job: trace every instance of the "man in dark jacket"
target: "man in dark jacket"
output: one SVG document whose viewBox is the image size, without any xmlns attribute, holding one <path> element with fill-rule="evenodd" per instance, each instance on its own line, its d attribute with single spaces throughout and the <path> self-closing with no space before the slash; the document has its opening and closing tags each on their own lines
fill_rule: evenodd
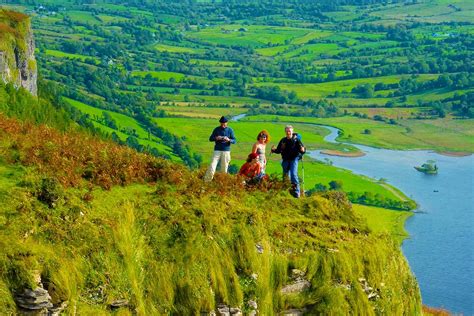
<svg viewBox="0 0 474 316">
<path fill-rule="evenodd" d="M 292 184 L 294 190 L 293 195 L 298 198 L 300 197 L 300 188 L 298 174 L 298 163 L 302 156 L 305 152 L 305 148 L 299 138 L 298 140 L 297 134 L 293 134 L 293 128 L 291 125 L 287 125 L 285 128 L 286 137 L 282 138 L 279 143 L 277 147 L 272 146 L 271 152 L 281 154 L 282 158 L 282 163 L 283 173 L 284 177 L 290 176 L 290 180 Z"/>
<path fill-rule="evenodd" d="M 215 142 L 213 156 L 211 160 L 211 163 L 205 175 L 205 181 L 212 181 L 218 163 L 220 160 L 221 172 L 227 173 L 228 166 L 231 159 L 230 152 L 230 145 L 236 143 L 236 139 L 233 132 L 232 128 L 227 126 L 228 120 L 226 117 L 222 116 L 219 121 L 221 126 L 216 127 L 209 138 L 209 141 Z"/>
</svg>

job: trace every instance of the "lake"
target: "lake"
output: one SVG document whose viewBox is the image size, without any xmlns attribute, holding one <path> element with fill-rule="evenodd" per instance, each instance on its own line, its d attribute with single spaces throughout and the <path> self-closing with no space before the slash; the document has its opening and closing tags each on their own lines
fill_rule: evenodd
<svg viewBox="0 0 474 316">
<path fill-rule="evenodd" d="M 353 145 L 367 154 L 365 156 L 354 158 L 323 155 L 318 151 L 308 152 L 311 157 L 321 160 L 328 157 L 335 166 L 351 170 L 355 173 L 365 175 L 375 179 L 386 178 L 388 183 L 396 187 L 419 204 L 416 214 L 408 219 L 404 226 L 411 236 L 403 242 L 402 249 L 419 284 L 424 304 L 433 307 L 442 307 L 454 313 L 462 313 L 466 315 L 474 315 L 474 156 L 460 157 L 448 157 L 429 151 L 400 151 L 375 148 L 359 145 Z M 428 160 L 434 160 L 439 169 L 438 175 L 427 175 L 415 170 L 413 166 L 419 166 Z M 337 137 L 337 128 L 325 127 L 331 130 L 331 134 L 324 139 L 333 143 Z"/>
</svg>

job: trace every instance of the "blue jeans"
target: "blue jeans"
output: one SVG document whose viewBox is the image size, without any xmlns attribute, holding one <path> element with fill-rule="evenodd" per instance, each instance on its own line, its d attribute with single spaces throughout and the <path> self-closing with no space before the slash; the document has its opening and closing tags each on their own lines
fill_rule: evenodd
<svg viewBox="0 0 474 316">
<path fill-rule="evenodd" d="M 300 188 L 298 174 L 298 164 L 299 160 L 297 158 L 293 160 L 284 160 L 282 161 L 283 175 L 284 178 L 288 176 L 289 173 L 290 180 L 295 190 L 295 194 L 298 198 L 300 195 Z"/>
</svg>

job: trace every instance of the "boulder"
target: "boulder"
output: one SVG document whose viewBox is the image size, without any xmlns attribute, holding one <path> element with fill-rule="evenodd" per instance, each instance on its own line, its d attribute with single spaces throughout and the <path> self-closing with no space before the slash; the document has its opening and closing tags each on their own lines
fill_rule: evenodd
<svg viewBox="0 0 474 316">
<path fill-rule="evenodd" d="M 47 309 L 53 307 L 53 304 L 51 302 L 51 298 L 47 290 L 40 287 L 33 290 L 29 289 L 25 289 L 22 293 L 15 296 L 15 300 L 18 306 L 23 309 L 28 310 L 41 310 L 45 308 Z"/>
<path fill-rule="evenodd" d="M 295 293 L 299 293 L 309 288 L 310 288 L 311 284 L 309 281 L 305 280 L 301 280 L 294 283 L 287 285 L 281 289 L 281 293 L 284 294 Z"/>
</svg>

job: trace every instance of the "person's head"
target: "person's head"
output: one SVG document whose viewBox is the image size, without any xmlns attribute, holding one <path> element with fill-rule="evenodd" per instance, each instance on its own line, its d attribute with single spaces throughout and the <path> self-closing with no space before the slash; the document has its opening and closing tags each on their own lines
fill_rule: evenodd
<svg viewBox="0 0 474 316">
<path fill-rule="evenodd" d="M 293 127 L 292 125 L 288 125 L 286 126 L 285 127 L 285 133 L 287 138 L 290 139 L 292 137 L 293 133 Z"/>
<path fill-rule="evenodd" d="M 222 116 L 219 121 L 221 126 L 222 128 L 223 126 L 223 128 L 227 126 L 228 122 L 228 119 L 224 116 Z"/>
<path fill-rule="evenodd" d="M 249 163 L 253 161 L 254 160 L 258 159 L 259 155 L 256 153 L 252 153 L 250 154 L 249 154 L 247 158 L 247 162 L 249 162 Z"/>
<path fill-rule="evenodd" d="M 257 138 L 257 142 L 258 141 L 265 144 L 269 142 L 270 141 L 270 137 L 269 133 L 265 130 L 263 130 L 258 134 Z"/>
</svg>

